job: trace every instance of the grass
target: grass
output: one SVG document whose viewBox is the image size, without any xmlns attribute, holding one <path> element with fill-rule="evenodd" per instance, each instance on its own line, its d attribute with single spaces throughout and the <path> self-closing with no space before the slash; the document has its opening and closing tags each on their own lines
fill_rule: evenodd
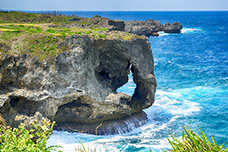
<svg viewBox="0 0 228 152">
<path fill-rule="evenodd" d="M 44 59 L 51 62 L 59 53 L 70 50 L 69 46 L 59 46 L 60 43 L 65 40 L 67 36 L 78 35 L 86 35 L 95 39 L 112 39 L 131 40 L 131 39 L 139 36 L 123 32 L 117 31 L 110 31 L 106 28 L 100 28 L 96 25 L 91 25 L 85 28 L 78 28 L 77 26 L 73 26 L 72 25 L 70 29 L 63 25 L 72 23 L 77 24 L 90 24 L 89 19 L 87 18 L 78 18 L 77 23 L 70 20 L 76 17 L 72 16 L 59 16 L 54 13 L 40 14 L 30 13 L 11 11 L 0 11 L 0 53 L 4 53 L 10 55 L 14 55 L 24 53 L 37 57 L 40 61 Z"/>
<path fill-rule="evenodd" d="M 179 152 L 228 152 L 228 147 L 226 147 L 224 146 L 225 142 L 223 145 L 219 145 L 215 140 L 213 136 L 211 136 L 211 140 L 210 141 L 201 128 L 198 131 L 199 134 L 196 134 L 196 133 L 192 131 L 190 127 L 187 129 L 184 127 L 183 126 L 184 130 L 182 132 L 182 138 L 180 139 L 176 136 L 174 134 L 170 134 L 170 140 L 167 136 L 167 138 L 172 147 L 172 150 L 168 150 L 168 151 Z"/>
<path fill-rule="evenodd" d="M 70 28 L 60 27 L 56 28 L 52 28 L 42 24 L 10 24 L 6 23 L 8 24 L 0 24 L 0 32 L 1 36 L 0 43 L 3 43 L 8 45 L 9 46 L 15 46 L 12 48 L 7 52 L 0 51 L 3 53 L 11 54 L 11 52 L 16 50 L 20 50 L 21 51 L 17 53 L 27 53 L 37 57 L 41 60 L 47 58 L 54 58 L 54 56 L 61 52 L 69 50 L 68 46 L 63 48 L 64 47 L 57 48 L 57 45 L 67 37 L 67 36 L 72 35 L 81 35 L 85 34 L 89 35 L 94 33 L 95 32 L 90 29 Z M 19 39 L 21 43 L 16 43 Z"/>
<path fill-rule="evenodd" d="M 3 32 L 17 32 L 17 30 L 8 29 L 4 28 L 0 28 L 0 31 Z"/>
<path fill-rule="evenodd" d="M 81 19 L 80 17 L 72 16 L 68 16 L 59 14 L 54 12 L 50 13 L 44 13 L 38 14 L 34 13 L 30 13 L 15 11 L 0 11 L 0 23 L 53 23 L 60 24 L 58 23 L 64 24 L 68 24 L 74 22 L 69 20 L 76 18 Z"/>
</svg>

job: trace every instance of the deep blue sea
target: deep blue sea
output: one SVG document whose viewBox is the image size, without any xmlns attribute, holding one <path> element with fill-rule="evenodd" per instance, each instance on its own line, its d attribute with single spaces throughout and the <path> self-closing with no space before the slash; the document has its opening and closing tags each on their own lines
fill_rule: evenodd
<svg viewBox="0 0 228 152">
<path fill-rule="evenodd" d="M 184 125 L 187 128 L 189 124 L 191 129 L 197 132 L 199 125 L 208 137 L 213 136 L 219 144 L 226 142 L 228 145 L 228 12 L 117 12 L 64 12 L 63 13 L 86 17 L 91 17 L 95 15 L 100 15 L 111 19 L 126 20 L 144 20 L 151 19 L 158 20 L 162 23 L 178 21 L 184 26 L 180 34 L 168 34 L 160 32 L 160 37 L 149 37 L 155 62 L 155 76 L 157 80 L 157 88 L 154 106 L 144 110 L 147 114 L 148 118 L 148 123 L 140 128 L 135 129 L 131 132 L 126 134 L 110 136 L 98 136 L 83 134 L 53 131 L 54 133 L 49 140 L 49 144 L 63 145 L 63 152 L 74 151 L 79 145 L 79 139 L 83 142 L 85 146 L 95 147 L 97 151 L 134 152 L 134 151 L 147 152 L 151 150 L 155 152 L 161 151 L 170 147 L 166 137 L 170 132 L 174 133 L 179 137 Z M 128 84 L 117 90 L 132 95 L 135 86 L 131 74 Z"/>
</svg>

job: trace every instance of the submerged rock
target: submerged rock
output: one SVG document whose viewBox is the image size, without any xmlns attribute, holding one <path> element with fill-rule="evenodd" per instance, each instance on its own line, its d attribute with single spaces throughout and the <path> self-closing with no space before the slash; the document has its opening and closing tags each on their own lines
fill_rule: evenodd
<svg viewBox="0 0 228 152">
<path fill-rule="evenodd" d="M 69 130 L 70 127 L 78 131 L 82 131 L 82 124 L 91 129 L 88 133 L 95 133 L 94 125 L 105 124 L 97 129 L 97 134 L 113 134 L 118 133 L 117 128 L 109 126 L 114 122 L 120 122 L 129 118 L 133 120 L 134 115 L 137 114 L 137 122 L 133 123 L 135 127 L 145 124 L 146 120 L 146 115 L 142 114 L 142 110 L 151 106 L 154 102 L 154 98 L 156 86 L 156 82 L 153 71 L 154 67 L 153 56 L 149 42 L 146 37 L 135 37 L 130 40 L 108 39 L 97 39 L 87 36 L 74 35 L 66 38 L 58 47 L 66 44 L 71 50 L 58 54 L 52 62 L 40 61 L 36 58 L 26 54 L 16 55 L 12 55 L 0 54 L 0 112 L 5 120 L 6 124 L 15 127 L 22 123 L 28 127 L 30 122 L 35 120 L 40 121 L 44 118 L 57 121 L 56 128 Z M 121 87 L 128 82 L 128 73 L 133 72 L 133 80 L 136 85 L 135 91 L 132 97 L 125 94 L 116 92 L 117 88 Z M 129 127 L 124 130 L 130 131 Z M 121 126 L 127 126 L 127 123 Z"/>
</svg>

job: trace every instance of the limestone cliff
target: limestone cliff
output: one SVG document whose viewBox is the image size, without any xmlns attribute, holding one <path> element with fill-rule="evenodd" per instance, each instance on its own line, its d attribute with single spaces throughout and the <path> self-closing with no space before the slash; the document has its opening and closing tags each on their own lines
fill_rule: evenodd
<svg viewBox="0 0 228 152">
<path fill-rule="evenodd" d="M 81 131 L 83 127 L 89 128 L 87 132 L 92 133 L 105 134 L 105 132 L 110 131 L 114 134 L 119 132 L 111 125 L 115 120 L 138 119 L 134 126 L 140 126 L 146 122 L 146 116 L 141 110 L 149 107 L 153 104 L 156 86 L 156 82 L 153 70 L 154 66 L 151 48 L 147 37 L 135 37 L 130 40 L 109 39 L 95 38 L 88 36 L 74 35 L 68 37 L 57 46 L 69 46 L 70 50 L 58 54 L 51 62 L 41 61 L 36 57 L 27 54 L 13 55 L 0 54 L 0 112 L 6 121 L 7 125 L 16 126 L 23 122 L 26 126 L 34 120 L 39 120 L 46 118 L 57 122 L 56 129 L 68 129 L 69 126 L 74 130 Z M 133 79 L 136 86 L 135 91 L 132 97 L 125 94 L 116 92 L 116 89 L 128 82 L 128 73 L 133 72 Z M 104 125 L 95 131 L 95 127 L 101 123 Z M 121 125 L 126 127 L 126 123 Z"/>
</svg>

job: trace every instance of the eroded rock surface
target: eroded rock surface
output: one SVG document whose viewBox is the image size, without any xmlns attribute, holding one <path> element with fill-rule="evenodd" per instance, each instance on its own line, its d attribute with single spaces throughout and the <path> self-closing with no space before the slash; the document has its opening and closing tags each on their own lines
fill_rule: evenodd
<svg viewBox="0 0 228 152">
<path fill-rule="evenodd" d="M 182 30 L 182 26 L 179 22 L 175 22 L 171 24 L 167 23 L 166 23 L 164 28 L 164 32 L 169 33 L 180 33 L 181 28 Z"/>
<path fill-rule="evenodd" d="M 144 35 L 149 36 L 153 35 L 151 34 L 155 32 L 161 31 L 165 28 L 164 27 L 159 21 L 151 20 L 146 20 L 148 21 L 143 22 L 145 21 L 127 21 L 125 22 L 126 26 L 125 27 L 125 31 L 131 33 L 139 35 Z"/>
<path fill-rule="evenodd" d="M 71 127 L 75 130 L 81 131 L 83 125 L 90 129 L 89 133 L 96 133 L 95 128 L 91 129 L 96 124 L 104 123 L 103 127 L 99 127 L 96 131 L 100 134 L 107 134 L 106 131 L 111 130 L 111 134 L 118 133 L 114 127 L 108 130 L 106 126 L 116 121 L 124 120 L 122 126 L 127 126 L 129 116 L 137 115 L 138 123 L 135 124 L 136 127 L 146 123 L 146 116 L 142 113 L 142 109 L 150 107 L 153 104 L 156 86 L 156 82 L 153 70 L 154 66 L 152 53 L 149 42 L 147 38 L 137 37 L 125 41 L 116 39 L 96 39 L 86 36 L 74 35 L 66 38 L 59 46 L 64 45 L 68 45 L 71 50 L 57 55 L 51 63 L 44 60 L 41 63 L 37 58 L 24 54 L 12 56 L 4 54 L 0 54 L 0 112 L 6 121 L 7 125 L 15 127 L 22 123 L 28 126 L 33 120 L 41 120 L 43 117 L 57 122 L 56 128 L 63 129 L 67 127 Z M 125 94 L 116 92 L 116 89 L 127 83 L 129 71 L 132 71 L 136 88 L 132 97 Z M 131 129 L 125 129 L 127 132 Z"/>
</svg>

